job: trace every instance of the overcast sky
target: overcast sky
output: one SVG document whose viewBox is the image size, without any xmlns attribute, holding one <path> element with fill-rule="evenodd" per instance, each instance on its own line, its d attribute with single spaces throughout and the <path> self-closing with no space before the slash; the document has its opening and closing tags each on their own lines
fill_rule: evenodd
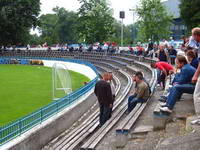
<svg viewBox="0 0 200 150">
<path fill-rule="evenodd" d="M 110 0 L 111 8 L 113 8 L 114 12 L 114 16 L 118 21 L 119 19 L 119 11 L 125 11 L 125 17 L 124 22 L 125 24 L 129 24 L 133 23 L 133 12 L 129 11 L 129 9 L 133 8 L 138 4 L 139 0 Z M 41 14 L 53 13 L 52 12 L 52 8 L 56 7 L 57 6 L 67 8 L 65 9 L 70 10 L 77 11 L 77 10 L 80 6 L 79 2 L 76 0 L 41 0 Z"/>
</svg>

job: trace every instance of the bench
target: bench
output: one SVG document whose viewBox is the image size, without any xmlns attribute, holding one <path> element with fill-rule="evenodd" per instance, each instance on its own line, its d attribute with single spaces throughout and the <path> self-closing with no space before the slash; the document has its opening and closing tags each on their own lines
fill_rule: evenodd
<svg viewBox="0 0 200 150">
<path fill-rule="evenodd" d="M 88 141 L 82 146 L 81 145 L 81 150 L 90 149 L 95 149 L 96 146 L 102 139 L 110 130 L 119 120 L 122 117 L 126 110 L 126 105 L 124 102 L 118 109 L 117 107 L 123 100 L 128 93 L 132 85 L 132 80 L 131 78 L 127 76 L 128 78 L 128 84 L 124 90 L 124 91 L 122 95 L 118 97 L 118 101 L 116 105 L 115 105 L 113 109 L 117 109 L 115 110 L 117 111 L 113 112 L 112 116 L 98 131 L 94 133 L 92 137 L 90 137 Z M 123 74 L 126 73 L 122 71 L 119 71 Z"/>
<path fill-rule="evenodd" d="M 154 107 L 153 116 L 154 122 L 153 126 L 154 130 L 156 130 L 165 129 L 168 122 L 172 121 L 172 118 L 178 118 L 185 119 L 189 116 L 194 114 L 194 109 L 192 108 L 193 106 L 193 101 L 191 100 L 186 100 L 182 101 L 182 100 L 179 102 L 177 102 L 174 108 L 174 111 L 169 115 L 161 113 L 160 112 L 160 103 L 162 102 L 158 102 L 155 108 Z M 168 91 L 170 87 L 170 79 L 168 78 L 166 82 L 165 91 L 164 89 L 163 96 L 167 96 Z M 188 99 L 188 98 L 190 99 L 194 98 L 190 95 L 192 94 L 188 94 L 184 93 L 181 99 L 185 98 Z M 184 110 L 183 108 L 184 106 Z"/>
<path fill-rule="evenodd" d="M 135 62 L 134 61 L 132 58 L 121 57 L 117 56 L 111 56 L 112 59 L 114 59 L 122 61 L 127 63 L 131 65 Z"/>
<path fill-rule="evenodd" d="M 138 103 L 134 109 L 126 116 L 116 128 L 116 133 L 121 134 L 126 134 L 130 132 L 130 130 L 137 120 L 145 108 L 153 93 L 157 82 L 157 75 L 155 70 L 153 70 L 152 73 L 152 78 L 150 83 L 151 87 L 151 95 L 147 101 L 146 103 Z"/>
<path fill-rule="evenodd" d="M 112 59 L 105 59 L 106 62 L 111 62 L 109 63 L 115 64 L 120 67 L 126 67 L 128 64 L 127 63 L 116 60 Z"/>
<path fill-rule="evenodd" d="M 112 64 L 104 62 L 97 61 L 91 60 L 89 60 L 90 62 L 96 64 L 100 64 L 104 66 L 106 66 L 114 70 L 114 71 L 119 70 L 119 68 Z"/>
</svg>

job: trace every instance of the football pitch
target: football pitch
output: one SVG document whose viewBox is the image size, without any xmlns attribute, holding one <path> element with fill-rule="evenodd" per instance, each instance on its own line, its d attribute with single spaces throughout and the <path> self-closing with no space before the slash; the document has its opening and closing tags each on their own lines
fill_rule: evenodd
<svg viewBox="0 0 200 150">
<path fill-rule="evenodd" d="M 0 126 L 4 125 L 28 114 L 33 112 L 42 107 L 52 102 L 52 68 L 41 66 L 19 65 L 0 65 L 0 122 Z M 90 79 L 83 75 L 76 72 L 70 71 L 72 88 L 73 91 L 79 88 L 84 85 L 84 82 L 88 82 Z"/>
</svg>

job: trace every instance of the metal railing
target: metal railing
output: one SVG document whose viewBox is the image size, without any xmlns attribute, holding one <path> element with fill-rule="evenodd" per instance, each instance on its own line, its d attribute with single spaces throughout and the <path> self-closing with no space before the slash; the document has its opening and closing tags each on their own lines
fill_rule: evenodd
<svg viewBox="0 0 200 150">
<path fill-rule="evenodd" d="M 91 90 L 95 85 L 98 80 L 98 75 L 97 77 L 84 86 L 80 88 L 66 96 L 43 107 L 32 113 L 13 122 L 4 126 L 0 126 L 0 146 L 10 141 L 25 132 L 29 130 L 37 125 L 41 123 L 45 120 L 56 114 L 76 101 L 82 96 Z M 68 59 L 58 58 L 44 58 L 38 57 L 40 58 L 32 57 L 25 58 L 19 57 L 15 58 L 16 59 L 24 59 L 22 60 L 31 59 L 51 60 L 56 60 L 63 61 L 72 62 L 86 65 L 90 67 L 97 73 L 97 71 L 95 67 L 91 64 L 87 62 L 79 60 Z M 0 63 L 4 63 L 8 64 L 11 57 L 0 57 Z"/>
</svg>

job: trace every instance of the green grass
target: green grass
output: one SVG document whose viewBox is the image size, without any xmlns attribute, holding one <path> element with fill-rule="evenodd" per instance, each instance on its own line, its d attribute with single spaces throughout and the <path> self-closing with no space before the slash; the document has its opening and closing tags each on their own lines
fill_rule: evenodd
<svg viewBox="0 0 200 150">
<path fill-rule="evenodd" d="M 52 72 L 51 68 L 41 66 L 11 65 L 0 65 L 0 122 L 0 126 L 4 125 L 8 123 L 26 115 L 52 102 Z M 86 76 L 72 71 L 70 73 L 72 80 L 72 87 L 73 91 L 79 88 L 85 84 L 83 84 L 86 80 L 88 83 L 89 79 Z"/>
</svg>

